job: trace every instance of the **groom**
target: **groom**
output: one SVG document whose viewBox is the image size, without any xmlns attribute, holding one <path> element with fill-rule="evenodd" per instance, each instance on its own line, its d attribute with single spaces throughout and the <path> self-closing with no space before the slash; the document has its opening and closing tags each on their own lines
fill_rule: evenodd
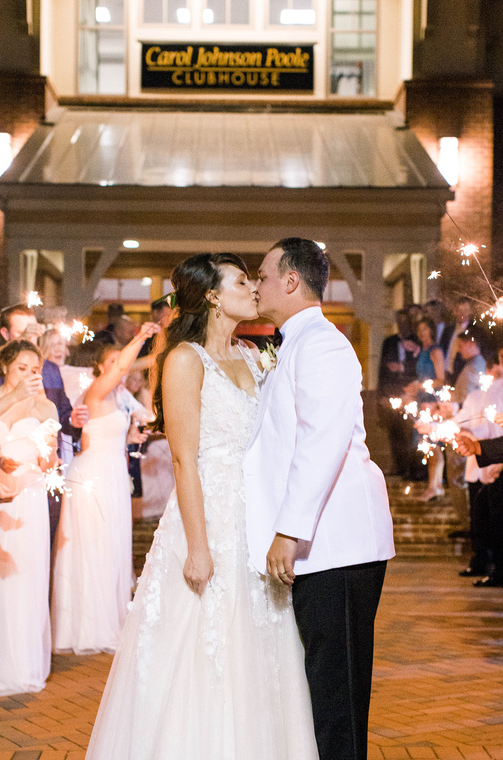
<svg viewBox="0 0 503 760">
<path fill-rule="evenodd" d="M 261 262 L 258 284 L 259 314 L 275 322 L 284 339 L 278 351 L 276 367 L 269 371 L 262 392 L 256 425 L 244 462 L 247 504 L 247 526 L 250 555 L 257 570 L 292 588 L 295 614 L 305 649 L 305 666 L 310 688 L 316 736 L 321 760 L 365 760 L 367 751 L 368 714 L 372 672 L 374 619 L 380 596 L 387 560 L 394 555 L 391 519 L 383 474 L 371 460 L 365 443 L 361 396 L 361 368 L 349 341 L 322 315 L 321 302 L 330 269 L 327 257 L 314 241 L 288 237 L 277 242 Z"/>
</svg>

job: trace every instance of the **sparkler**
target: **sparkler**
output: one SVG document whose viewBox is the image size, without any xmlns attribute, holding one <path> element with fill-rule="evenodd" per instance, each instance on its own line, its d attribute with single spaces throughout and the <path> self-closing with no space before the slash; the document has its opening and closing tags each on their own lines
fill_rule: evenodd
<svg viewBox="0 0 503 760">
<path fill-rule="evenodd" d="M 59 329 L 60 334 L 67 340 L 70 340 L 74 335 L 81 334 L 83 335 L 82 339 L 82 343 L 93 340 L 95 336 L 94 332 L 92 331 L 80 321 L 74 319 L 72 325 L 61 325 Z"/>
<path fill-rule="evenodd" d="M 63 495 L 71 495 L 71 489 L 66 485 L 66 481 L 63 473 L 63 469 L 67 465 L 59 465 L 50 469 L 45 472 L 43 478 L 46 490 L 49 494 L 56 498 L 58 502 Z"/>
<path fill-rule="evenodd" d="M 404 405 L 404 419 L 408 419 L 408 416 L 417 417 L 418 413 L 418 405 L 416 400 Z"/>
<path fill-rule="evenodd" d="M 392 409 L 396 410 L 400 408 L 402 405 L 402 398 L 400 397 L 396 397 L 392 398 L 389 398 L 390 406 L 391 404 Z"/>
<path fill-rule="evenodd" d="M 435 382 L 431 379 L 428 379 L 423 382 L 422 386 L 425 392 L 429 394 L 430 395 L 434 395 L 433 382 Z"/>
<path fill-rule="evenodd" d="M 494 380 L 493 375 L 485 375 L 481 373 L 479 375 L 479 383 L 481 391 L 487 392 L 491 386 Z"/>
<path fill-rule="evenodd" d="M 32 308 L 36 306 L 42 306 L 43 304 L 41 299 L 38 293 L 38 291 L 30 291 L 28 295 L 27 303 L 27 307 Z"/>
<path fill-rule="evenodd" d="M 35 429 L 28 437 L 34 442 L 40 456 L 48 462 L 53 449 L 55 440 L 57 436 L 57 432 L 61 429 L 61 424 L 52 418 L 48 418 Z"/>
<path fill-rule="evenodd" d="M 494 423 L 497 412 L 497 409 L 496 404 L 492 404 L 490 405 L 484 409 L 484 413 L 489 422 Z"/>
<path fill-rule="evenodd" d="M 439 270 L 433 270 L 428 277 L 428 280 L 434 280 L 438 279 L 441 275 L 441 271 Z"/>
<path fill-rule="evenodd" d="M 84 392 L 85 391 L 90 387 L 93 382 L 93 378 L 89 376 L 86 372 L 83 372 L 79 374 L 79 386 L 80 390 Z"/>
<path fill-rule="evenodd" d="M 454 389 L 453 387 L 445 385 L 440 389 L 436 392 L 436 396 L 438 397 L 441 402 L 447 402 L 451 400 L 451 393 Z"/>
</svg>

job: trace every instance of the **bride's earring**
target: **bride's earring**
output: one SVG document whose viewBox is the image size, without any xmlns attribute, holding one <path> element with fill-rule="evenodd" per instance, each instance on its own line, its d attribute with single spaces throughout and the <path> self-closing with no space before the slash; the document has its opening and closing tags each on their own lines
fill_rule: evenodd
<svg viewBox="0 0 503 760">
<path fill-rule="evenodd" d="M 221 306 L 220 302 L 217 302 L 215 315 L 217 319 L 220 317 L 221 313 Z"/>
</svg>

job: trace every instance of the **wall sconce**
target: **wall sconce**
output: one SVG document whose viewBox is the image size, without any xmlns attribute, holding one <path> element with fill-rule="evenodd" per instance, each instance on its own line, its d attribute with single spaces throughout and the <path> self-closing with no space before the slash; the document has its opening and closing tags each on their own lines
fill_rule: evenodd
<svg viewBox="0 0 503 760">
<path fill-rule="evenodd" d="M 9 168 L 13 158 L 12 154 L 11 141 L 11 135 L 8 133 L 0 133 L 0 176 Z"/>
<path fill-rule="evenodd" d="M 458 184 L 459 176 L 459 147 L 458 138 L 454 137 L 441 137 L 439 143 L 439 151 L 437 164 L 437 168 L 444 177 L 451 187 Z"/>
</svg>

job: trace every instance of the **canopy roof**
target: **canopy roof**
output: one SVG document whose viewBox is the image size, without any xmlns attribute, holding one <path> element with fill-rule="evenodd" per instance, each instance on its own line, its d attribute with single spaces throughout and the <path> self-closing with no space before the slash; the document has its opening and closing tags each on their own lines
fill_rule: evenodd
<svg viewBox="0 0 503 760">
<path fill-rule="evenodd" d="M 102 186 L 199 187 L 372 188 L 448 188 L 447 184 L 412 131 L 402 125 L 396 112 L 351 114 L 174 112 L 157 110 L 110 110 L 75 108 L 58 109 L 54 123 L 41 123 L 0 181 L 0 196 L 4 185 L 69 185 Z"/>
</svg>

